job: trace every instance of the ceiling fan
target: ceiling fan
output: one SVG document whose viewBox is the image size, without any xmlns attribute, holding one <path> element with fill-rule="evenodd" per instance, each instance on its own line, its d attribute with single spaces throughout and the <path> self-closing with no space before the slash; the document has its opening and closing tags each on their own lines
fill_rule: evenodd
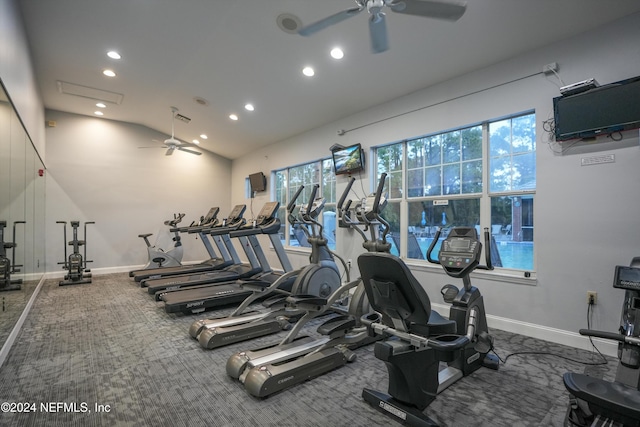
<svg viewBox="0 0 640 427">
<path fill-rule="evenodd" d="M 466 10 L 466 3 L 424 0 L 355 0 L 357 7 L 345 10 L 332 15 L 299 29 L 298 34 L 305 36 L 309 36 L 319 31 L 356 15 L 366 9 L 370 15 L 369 22 L 370 41 L 373 53 L 385 52 L 388 48 L 388 41 L 384 9 L 387 8 L 393 12 L 443 20 L 456 21 L 462 17 Z"/>
<path fill-rule="evenodd" d="M 186 148 L 185 147 L 193 145 L 189 143 L 185 143 L 175 139 L 174 132 L 174 126 L 175 118 L 178 108 L 174 107 L 170 107 L 172 112 L 172 130 L 171 137 L 165 140 L 162 147 L 152 146 L 154 147 L 138 147 L 141 148 L 167 148 L 165 155 L 168 156 L 172 155 L 175 150 L 183 151 L 191 154 L 200 155 L 203 153 Z"/>
</svg>

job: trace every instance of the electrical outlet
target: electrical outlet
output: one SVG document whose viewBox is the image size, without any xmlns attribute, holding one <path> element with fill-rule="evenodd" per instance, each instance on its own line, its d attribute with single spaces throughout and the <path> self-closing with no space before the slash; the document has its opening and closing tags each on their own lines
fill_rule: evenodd
<svg viewBox="0 0 640 427">
<path fill-rule="evenodd" d="M 558 64 L 555 62 L 554 62 L 544 65 L 542 70 L 544 74 L 550 74 L 554 72 L 557 72 L 558 68 Z"/>
<path fill-rule="evenodd" d="M 593 305 L 597 304 L 597 292 L 593 291 L 587 291 L 587 303 L 591 305 Z"/>
</svg>

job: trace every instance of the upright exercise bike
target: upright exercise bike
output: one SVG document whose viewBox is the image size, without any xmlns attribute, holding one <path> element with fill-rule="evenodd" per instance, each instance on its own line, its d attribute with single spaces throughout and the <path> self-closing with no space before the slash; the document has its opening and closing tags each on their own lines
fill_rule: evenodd
<svg viewBox="0 0 640 427">
<path fill-rule="evenodd" d="M 164 225 L 171 227 L 169 231 L 174 233 L 173 242 L 173 246 L 170 250 L 165 250 L 158 245 L 158 238 L 153 246 L 148 239 L 153 233 L 141 234 L 137 236 L 143 239 L 147 247 L 148 257 L 147 265 L 135 271 L 158 268 L 180 266 L 183 255 L 183 246 L 181 241 L 180 230 L 176 227 L 182 220 L 185 215 L 184 213 L 174 214 L 174 218 L 171 220 L 164 221 Z M 134 272 L 130 272 L 132 278 Z"/>
<path fill-rule="evenodd" d="M 387 253 L 366 253 L 359 256 L 358 262 L 369 301 L 376 312 L 362 320 L 370 328 L 370 334 L 383 336 L 386 340 L 375 343 L 374 355 L 387 365 L 389 377 L 388 393 L 364 388 L 362 395 L 365 401 L 382 412 L 397 420 L 413 426 L 437 426 L 436 422 L 423 412 L 438 395 L 453 383 L 483 366 L 498 369 L 497 357 L 487 354 L 492 348 L 492 339 L 488 334 L 483 299 L 478 289 L 471 285 L 469 275 L 476 268 L 491 269 L 489 231 L 485 230 L 485 250 L 487 265 L 483 266 L 479 264 L 482 248 L 475 228 L 465 227 L 452 228 L 442 243 L 438 261 L 429 259 L 440 264 L 449 276 L 463 279 L 464 287 L 459 290 L 454 285 L 447 285 L 441 290 L 446 301 L 452 304 L 448 319 L 431 310 L 430 300 L 423 287 L 400 258 Z M 428 251 L 429 258 L 440 235 L 438 231 Z M 446 362 L 447 368 L 440 370 L 440 362 Z"/>
<path fill-rule="evenodd" d="M 90 269 L 87 268 L 87 264 L 94 261 L 87 259 L 86 252 L 86 235 L 87 225 L 96 223 L 93 221 L 84 222 L 84 240 L 78 240 L 78 229 L 80 225 L 80 221 L 69 221 L 72 228 L 73 239 L 68 241 L 68 245 L 73 247 L 73 252 L 67 256 L 67 234 L 66 221 L 56 221 L 56 223 L 63 224 L 64 230 L 64 245 L 65 261 L 60 263 L 67 272 L 63 280 L 59 282 L 59 286 L 92 283 Z M 84 256 L 80 252 L 80 246 L 84 246 Z"/>
<path fill-rule="evenodd" d="M 570 402 L 565 420 L 565 426 L 578 426 L 599 425 L 633 427 L 640 427 L 640 257 L 635 257 L 629 267 L 616 266 L 613 287 L 625 290 L 619 332 L 611 332 L 583 329 L 578 332 L 582 335 L 606 339 L 618 342 L 618 355 L 619 362 L 614 382 L 578 373 L 565 373 L 563 377 L 565 386 L 571 395 Z"/>
<path fill-rule="evenodd" d="M 17 245 L 16 240 L 16 224 L 25 224 L 27 221 L 15 221 L 13 224 L 13 238 L 11 242 L 5 242 L 4 237 L 4 230 L 7 224 L 4 220 L 0 222 L 0 292 L 4 291 L 19 290 L 21 289 L 22 279 L 11 279 L 11 275 L 20 272 L 20 268 L 23 265 L 16 265 L 15 260 L 15 249 Z M 12 259 L 10 260 L 7 256 L 7 249 L 12 249 Z"/>
</svg>

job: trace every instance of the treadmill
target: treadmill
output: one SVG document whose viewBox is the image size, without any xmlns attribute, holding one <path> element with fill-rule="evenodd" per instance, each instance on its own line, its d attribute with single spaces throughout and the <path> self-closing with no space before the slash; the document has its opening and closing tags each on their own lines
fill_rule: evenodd
<svg viewBox="0 0 640 427">
<path fill-rule="evenodd" d="M 250 262 L 257 259 L 262 268 L 258 271 L 248 271 L 225 283 L 214 283 L 207 285 L 189 287 L 182 289 L 162 291 L 156 294 L 156 300 L 161 300 L 165 302 L 165 312 L 172 313 L 196 314 L 209 309 L 240 303 L 254 293 L 251 286 L 242 286 L 247 282 L 236 279 L 246 279 L 257 286 L 268 286 L 283 274 L 293 270 L 282 245 L 278 233 L 281 226 L 280 220 L 276 217 L 279 206 L 279 202 L 268 202 L 263 207 L 255 220 L 243 227 L 229 233 L 231 237 L 238 238 L 243 244 L 243 248 Z M 284 271 L 283 273 L 273 271 L 269 264 L 257 238 L 260 233 L 268 235 Z M 290 291 L 293 281 L 293 277 L 289 280 L 284 281 L 281 288 L 286 291 Z"/>
<path fill-rule="evenodd" d="M 220 252 L 220 256 L 218 256 L 206 234 L 207 230 L 219 223 L 217 216 L 219 212 L 219 207 L 212 207 L 207 214 L 198 224 L 180 228 L 177 230 L 191 234 L 198 234 L 210 257 L 210 259 L 196 264 L 192 264 L 135 271 L 133 277 L 136 282 L 141 282 L 146 279 L 188 274 L 211 270 L 224 267 L 229 265 L 233 262 L 230 258 L 224 247 L 220 246 L 220 242 L 214 241 Z M 228 217 L 242 217 L 245 207 L 244 205 L 239 205 L 234 208 Z"/>
<path fill-rule="evenodd" d="M 260 263 L 247 248 L 249 244 L 246 239 L 240 239 L 241 245 L 249 260 L 249 264 L 242 263 L 229 236 L 230 232 L 246 225 L 246 220 L 241 217 L 235 217 L 233 221 L 226 220 L 218 226 L 210 228 L 205 232 L 213 237 L 215 242 L 220 242 L 219 248 L 221 252 L 228 253 L 231 261 L 227 264 L 202 272 L 149 279 L 143 280 L 141 284 L 147 288 L 149 294 L 155 295 L 163 291 L 176 291 L 184 288 L 202 285 L 208 285 L 235 280 L 239 278 L 252 276 L 263 270 Z"/>
</svg>

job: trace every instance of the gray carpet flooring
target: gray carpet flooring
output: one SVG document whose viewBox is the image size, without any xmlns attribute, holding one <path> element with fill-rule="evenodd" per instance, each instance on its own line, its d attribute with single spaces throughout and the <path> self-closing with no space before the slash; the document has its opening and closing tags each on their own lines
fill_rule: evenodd
<svg viewBox="0 0 640 427">
<path fill-rule="evenodd" d="M 230 354 L 277 341 L 282 335 L 271 336 L 214 350 L 204 350 L 188 336 L 188 328 L 194 319 L 210 317 L 212 312 L 191 316 L 168 315 L 157 301 L 134 284 L 126 274 L 94 276 L 92 284 L 62 287 L 57 286 L 57 280 L 47 280 L 0 373 L 0 402 L 15 402 L 13 409 L 36 409 L 29 413 L 0 412 L 0 426 L 378 426 L 388 426 L 396 423 L 365 403 L 360 396 L 364 387 L 387 391 L 387 373 L 383 363 L 374 357 L 373 346 L 358 349 L 356 362 L 264 399 L 253 398 L 235 381 L 226 375 L 225 364 Z M 524 355 L 510 358 L 498 371 L 482 369 L 462 379 L 438 396 L 426 412 L 443 426 L 562 426 L 567 405 L 567 394 L 562 383 L 562 374 L 567 371 L 584 371 L 586 366 L 553 356 Z M 503 358 L 513 352 L 544 351 L 586 361 L 595 359 L 592 353 L 492 329 L 498 354 Z M 589 369 L 597 375 L 613 379 L 616 361 L 611 361 L 607 366 Z M 228 308 L 214 314 L 231 312 Z"/>
</svg>

